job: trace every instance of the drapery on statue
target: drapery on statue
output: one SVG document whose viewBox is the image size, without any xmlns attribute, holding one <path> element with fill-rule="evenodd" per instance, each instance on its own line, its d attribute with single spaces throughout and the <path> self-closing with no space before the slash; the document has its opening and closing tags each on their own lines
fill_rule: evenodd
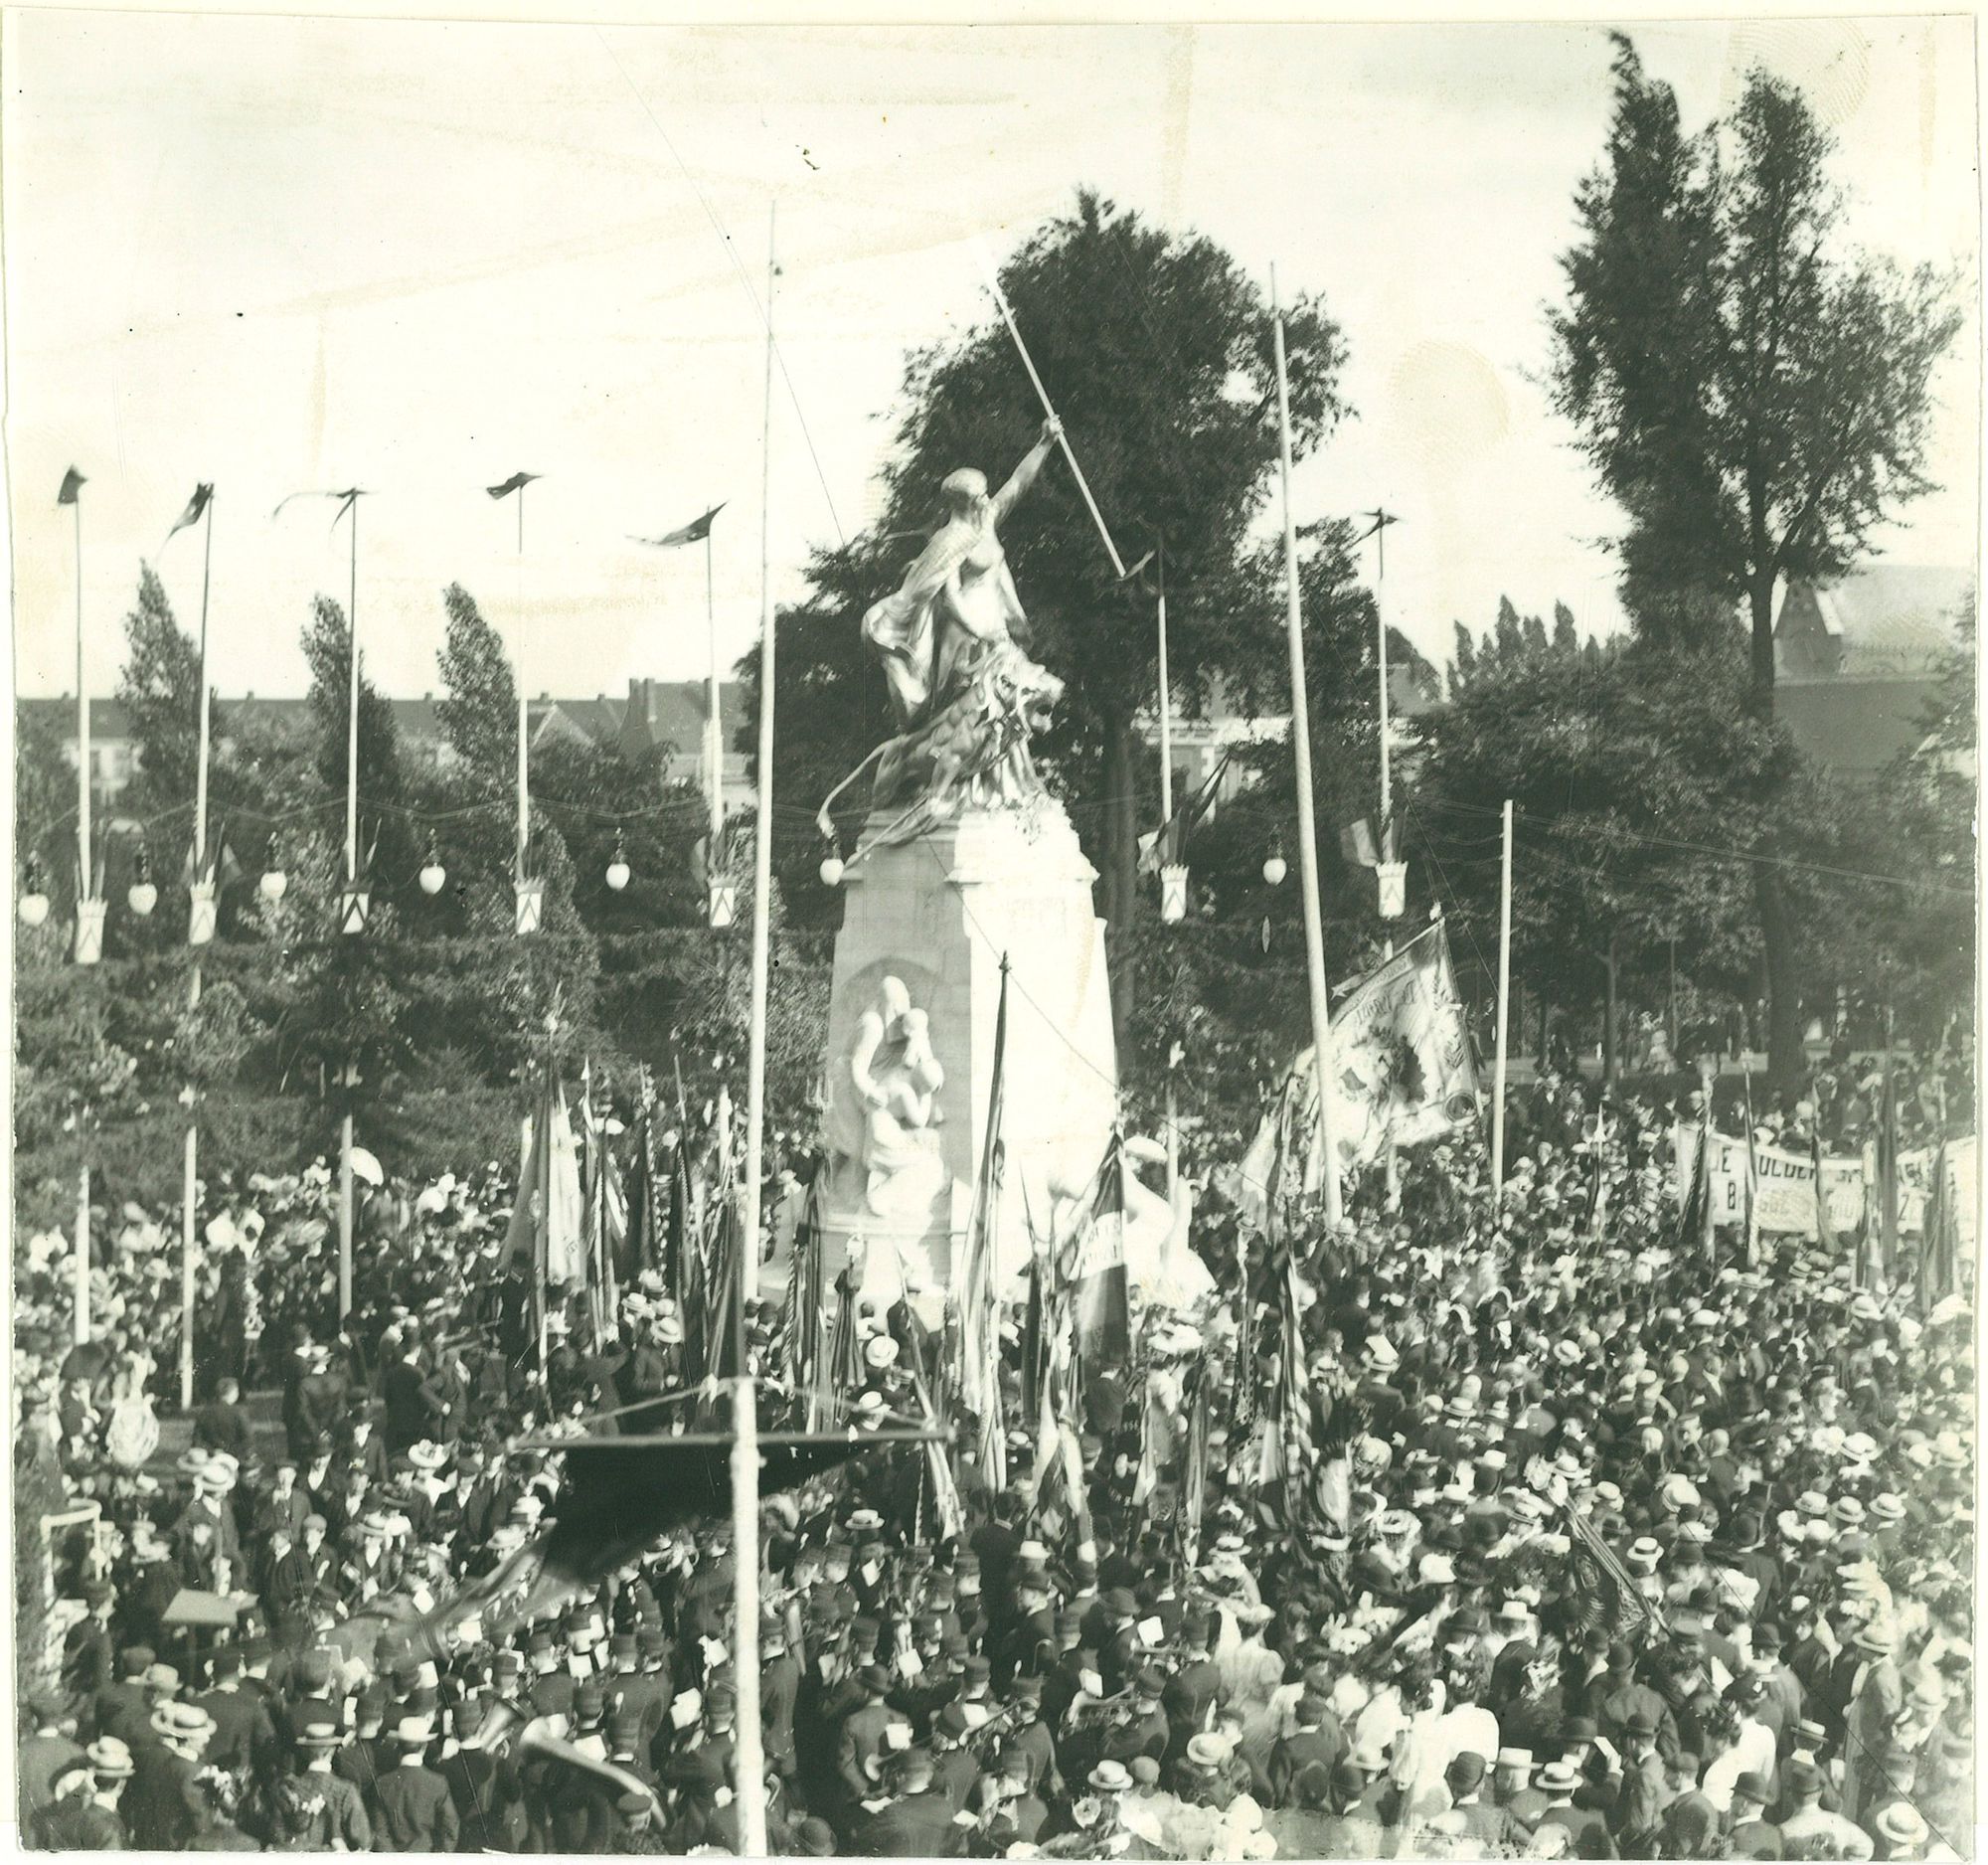
<svg viewBox="0 0 1988 1865">
<path fill-rule="evenodd" d="M 1026 619 L 998 534 L 998 527 L 1034 482 L 1061 429 L 1053 418 L 1004 485 L 990 496 L 985 475 L 973 467 L 955 470 L 940 483 L 946 515 L 895 593 L 874 603 L 862 619 L 863 636 L 883 667 L 898 732 L 830 794 L 817 817 L 825 835 L 832 836 L 831 804 L 874 763 L 873 808 L 900 808 L 899 819 L 870 840 L 869 847 L 902 841 L 968 805 L 998 806 L 1024 800 L 1042 789 L 1028 747 L 1031 730 L 1043 726 L 1063 684 L 1024 653 L 1011 630 Z"/>
</svg>

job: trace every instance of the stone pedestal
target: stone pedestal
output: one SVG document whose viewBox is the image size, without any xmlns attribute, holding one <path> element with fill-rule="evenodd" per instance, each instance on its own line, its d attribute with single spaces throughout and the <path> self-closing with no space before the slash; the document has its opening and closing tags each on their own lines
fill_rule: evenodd
<svg viewBox="0 0 1988 1865">
<path fill-rule="evenodd" d="M 906 1283 L 946 1289 L 971 1214 L 988 1115 L 1003 955 L 1010 963 L 998 1267 L 1004 1283 L 1027 1272 L 1031 1221 L 1046 1235 L 1062 1201 L 1085 1198 L 1110 1136 L 1116 1102 L 1115 1062 L 1102 923 L 1093 910 L 1091 869 L 1060 804 L 1043 796 L 1024 806 L 972 813 L 905 845 L 880 849 L 852 862 L 844 876 L 845 913 L 836 943 L 827 1052 L 825 1129 L 830 1165 L 824 1202 L 828 1276 L 839 1273 L 852 1249 L 862 1252 L 864 1292 L 889 1302 Z M 930 1062 L 897 1042 L 884 1060 L 905 1082 L 896 1112 L 879 1118 L 857 1093 L 851 1066 L 867 1017 L 906 1002 L 921 1019 L 943 1083 L 926 1096 Z"/>
</svg>

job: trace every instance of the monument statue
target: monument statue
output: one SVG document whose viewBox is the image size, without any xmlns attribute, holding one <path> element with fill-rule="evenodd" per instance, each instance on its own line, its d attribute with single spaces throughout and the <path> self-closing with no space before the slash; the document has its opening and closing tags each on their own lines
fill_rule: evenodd
<svg viewBox="0 0 1988 1865">
<path fill-rule="evenodd" d="M 825 800 L 819 817 L 826 835 L 831 829 L 830 807 L 843 790 L 874 764 L 872 809 L 901 811 L 896 821 L 871 829 L 866 848 L 902 842 L 966 807 L 996 807 L 1024 800 L 1042 791 L 1028 743 L 1064 690 L 1061 681 L 1026 655 L 1013 630 L 1027 621 L 999 536 L 999 527 L 1034 482 L 1061 430 L 1054 419 L 1044 422 L 1040 438 L 997 492 L 989 493 L 986 476 L 976 468 L 958 468 L 940 483 L 945 516 L 895 592 L 873 604 L 862 619 L 863 637 L 884 670 L 897 733 Z"/>
</svg>

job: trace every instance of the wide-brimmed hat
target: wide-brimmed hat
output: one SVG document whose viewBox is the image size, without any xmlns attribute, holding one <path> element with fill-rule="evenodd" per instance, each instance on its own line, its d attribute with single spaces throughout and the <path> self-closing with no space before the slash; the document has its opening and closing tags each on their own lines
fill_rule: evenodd
<svg viewBox="0 0 1988 1865">
<path fill-rule="evenodd" d="M 391 1730 L 391 1740 L 400 1746 L 412 1748 L 425 1747 L 434 1740 L 435 1730 L 431 1716 L 404 1716 Z"/>
<path fill-rule="evenodd" d="M 85 1752 L 87 1762 L 99 1779 L 126 1779 L 133 1773 L 133 1759 L 125 1742 L 115 1737 L 105 1736 L 89 1744 Z"/>
<path fill-rule="evenodd" d="M 1874 1823 L 1879 1836 L 1884 1839 L 1895 1854 L 1903 1849 L 1923 1844 L 1929 1835 L 1929 1829 L 1924 1819 L 1909 1802 L 1899 1799 L 1879 1812 Z"/>
<path fill-rule="evenodd" d="M 1100 1762 L 1088 1773 L 1087 1781 L 1091 1787 L 1103 1792 L 1124 1792 L 1130 1790 L 1133 1783 L 1129 1771 L 1120 1763 L 1112 1760 L 1105 1760 Z"/>
<path fill-rule="evenodd" d="M 197 1705 L 173 1701 L 159 1704 L 150 1719 L 150 1728 L 163 1739 L 190 1744 L 202 1742 L 212 1736 L 216 1726 L 213 1717 Z"/>
<path fill-rule="evenodd" d="M 341 1735 L 337 1724 L 328 1717 L 314 1717 L 302 1725 L 294 1739 L 298 1747 L 309 1749 L 333 1749 L 340 1745 Z"/>
</svg>

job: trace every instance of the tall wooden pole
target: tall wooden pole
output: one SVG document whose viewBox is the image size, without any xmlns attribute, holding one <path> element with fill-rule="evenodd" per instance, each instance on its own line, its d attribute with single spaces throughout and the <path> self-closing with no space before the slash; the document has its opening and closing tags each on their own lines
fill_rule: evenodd
<svg viewBox="0 0 1988 1865">
<path fill-rule="evenodd" d="M 92 875 L 92 815 L 90 714 L 86 682 L 83 625 L 83 557 L 81 538 L 81 491 L 72 501 L 75 556 L 76 597 L 76 653 L 78 694 L 80 902 L 93 898 Z"/>
<path fill-rule="evenodd" d="M 759 1496 L 754 1384 L 744 1327 L 744 1302 L 756 1286 L 765 1111 L 765 1031 L 769 959 L 775 636 L 770 581 L 770 426 L 773 377 L 774 218 L 770 208 L 765 313 L 766 341 L 762 410 L 761 642 L 746 1146 L 744 1216 L 738 1246 L 739 1279 L 735 1307 L 739 1328 L 739 1375 L 735 1396 L 734 1492 L 735 1566 L 735 1660 L 738 1724 L 736 1755 L 742 1854 L 749 1858 L 767 1856 L 759 1682 Z"/>
<path fill-rule="evenodd" d="M 718 839 L 723 826 L 723 738 L 719 649 L 715 618 L 715 598 L 712 532 L 708 524 L 704 537 L 706 564 L 708 652 L 707 705 L 708 813 L 710 861 L 717 861 Z"/>
<path fill-rule="evenodd" d="M 182 1323 L 180 1365 L 181 1406 L 190 1412 L 194 1401 L 198 1171 L 198 1102 L 189 1084 L 189 1119 L 185 1137 L 183 1183 Z M 203 579 L 199 643 L 199 675 L 200 687 L 194 833 L 194 871 L 196 882 L 205 877 L 206 861 L 212 691 L 208 667 L 208 627 L 215 494 L 210 490 L 205 511 Z M 189 1010 L 197 1010 L 202 994 L 202 968 L 197 955 L 189 972 Z"/>
<path fill-rule="evenodd" d="M 348 887 L 356 889 L 358 877 L 358 789 L 360 655 L 358 640 L 356 583 L 358 498 L 349 502 L 350 558 L 348 622 L 350 647 L 347 758 L 346 867 Z M 352 1156 L 354 1142 L 353 1100 L 357 1073 L 349 1056 L 343 1081 L 344 1106 L 341 1124 L 339 1226 L 338 1312 L 342 1323 L 352 1307 L 354 1239 L 354 1202 Z"/>
<path fill-rule="evenodd" d="M 347 749 L 346 870 L 348 887 L 356 887 L 358 872 L 358 768 L 360 660 L 357 625 L 356 584 L 358 499 L 355 495 L 346 508 L 350 527 L 350 571 L 348 615 L 349 637 L 349 691 Z"/>
<path fill-rule="evenodd" d="M 1162 824 L 1170 823 L 1173 815 L 1173 775 L 1171 760 L 1171 713 L 1168 629 L 1164 545 L 1158 554 L 1157 653 L 1161 819 Z"/>
<path fill-rule="evenodd" d="M 1389 735 L 1389 707 L 1390 703 L 1387 617 L 1383 597 L 1385 586 L 1385 529 L 1395 519 L 1383 510 L 1376 510 L 1377 577 L 1376 584 L 1380 803 L 1380 825 L 1384 843 L 1392 818 L 1391 757 Z"/>
<path fill-rule="evenodd" d="M 83 635 L 83 563 L 81 539 L 81 492 L 73 500 L 76 583 L 78 707 L 79 729 L 79 836 L 80 878 L 78 940 L 80 949 L 83 938 L 82 903 L 91 899 L 91 753 Z M 77 1127 L 83 1147 L 74 1251 L 75 1262 L 74 1338 L 79 1345 L 87 1341 L 89 1333 L 90 1170 L 88 1155 L 88 1109 L 83 1108 Z"/>
<path fill-rule="evenodd" d="M 519 629 L 515 674 L 517 689 L 517 725 L 516 783 L 517 797 L 516 882 L 521 888 L 527 879 L 530 813 L 529 794 L 529 747 L 528 690 L 525 663 L 525 620 L 523 588 L 525 540 L 523 519 L 527 486 L 520 484 L 517 491 L 517 594 Z"/>
<path fill-rule="evenodd" d="M 1273 277 L 1272 302 L 1287 597 L 1287 642 L 1292 696 L 1291 732 L 1296 777 L 1300 874 L 1318 1108 L 1319 1146 L 1324 1162 L 1325 1213 L 1329 1225 L 1337 1226 L 1341 1218 L 1341 1192 L 1330 1096 L 1330 1013 L 1324 966 L 1320 881 L 1316 836 L 1301 599 L 1295 526 L 1291 497 L 1291 447 L 1284 324 L 1276 305 Z"/>
<path fill-rule="evenodd" d="M 1496 1017 L 1492 1157 L 1492 1189 L 1494 1210 L 1501 1200 L 1504 1171 L 1504 1143 L 1510 974 L 1513 839 L 1513 802 L 1508 798 L 1503 803 L 1500 908 L 1500 932 Z"/>
</svg>

